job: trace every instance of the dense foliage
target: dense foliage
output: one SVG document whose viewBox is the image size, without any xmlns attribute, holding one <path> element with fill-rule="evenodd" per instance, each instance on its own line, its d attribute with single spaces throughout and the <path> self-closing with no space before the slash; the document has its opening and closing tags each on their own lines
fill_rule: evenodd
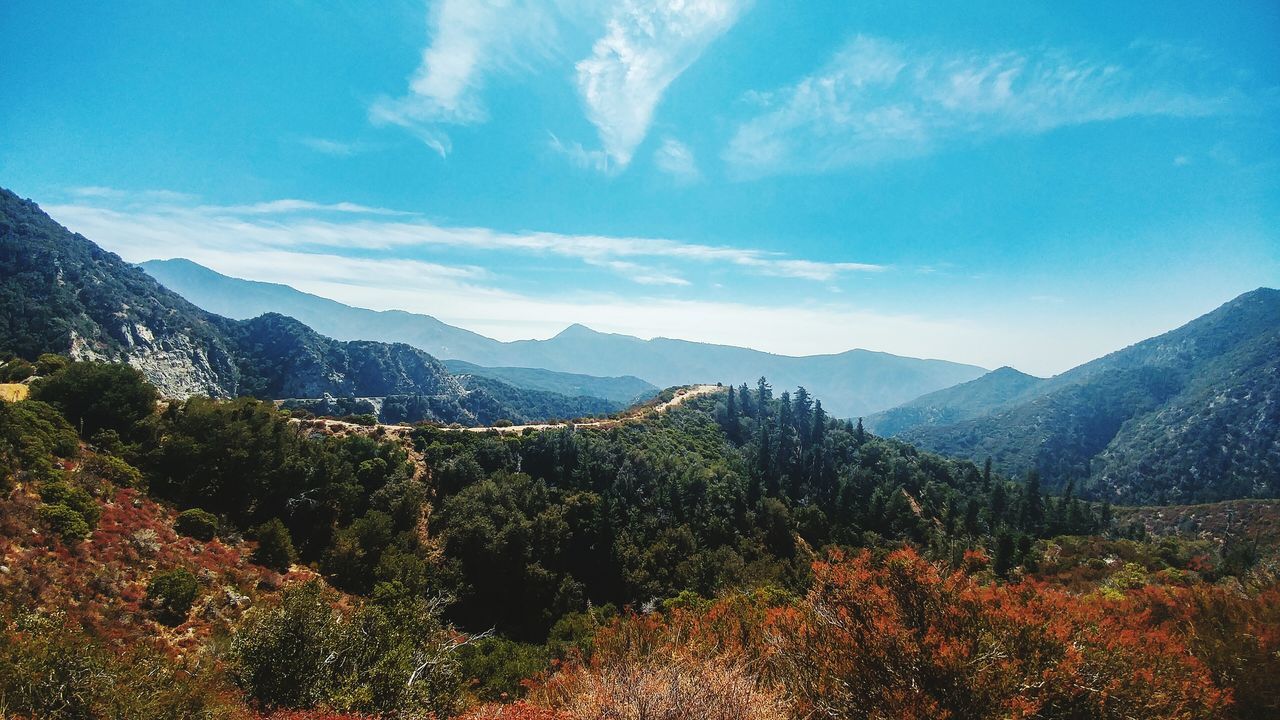
<svg viewBox="0 0 1280 720">
<path fill-rule="evenodd" d="M 1243 538 L 1148 538 L 1148 515 L 1126 509 L 1124 523 L 1111 527 L 1109 507 L 1042 493 L 1036 473 L 1013 480 L 968 462 L 948 460 L 829 417 L 804 389 L 778 395 L 764 382 L 695 398 L 677 408 L 603 426 L 508 434 L 298 422 L 272 404 L 249 399 L 170 402 L 143 415 L 122 402 L 84 442 L 53 405 L 37 400 L 0 404 L 0 449 L 11 459 L 0 511 L 0 711 L 12 717 L 139 717 L 419 718 L 451 716 L 577 719 L 644 715 L 657 718 L 968 717 L 1257 717 L 1276 712 L 1280 606 L 1271 552 Z M 52 369 L 45 386 L 78 388 L 83 377 L 130 397 L 138 376 L 74 364 Z"/>
</svg>

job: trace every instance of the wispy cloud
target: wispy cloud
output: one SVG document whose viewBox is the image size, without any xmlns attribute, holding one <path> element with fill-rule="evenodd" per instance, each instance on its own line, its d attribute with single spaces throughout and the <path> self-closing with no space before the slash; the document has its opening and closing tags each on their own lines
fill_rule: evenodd
<svg viewBox="0 0 1280 720">
<path fill-rule="evenodd" d="M 428 20 L 431 41 L 423 51 L 421 63 L 410 79 L 408 93 L 400 97 L 382 97 L 372 104 L 368 113 L 373 124 L 400 126 L 412 132 L 443 157 L 451 151 L 451 140 L 442 126 L 482 122 L 489 117 L 479 93 L 492 73 L 528 67 L 531 62 L 546 55 L 554 45 L 558 31 L 555 4 L 533 0 L 441 0 L 432 6 Z"/>
<path fill-rule="evenodd" d="M 604 35 L 594 43 L 591 55 L 576 65 L 578 86 L 590 120 L 597 128 L 603 148 L 611 162 L 609 168 L 622 169 L 630 163 L 636 148 L 647 134 L 655 109 L 669 85 L 697 59 L 711 42 L 733 26 L 746 5 L 745 0 L 626 0 L 618 3 L 607 23 Z"/>
<path fill-rule="evenodd" d="M 654 161 L 659 170 L 673 177 L 677 182 L 688 183 L 699 179 L 700 173 L 692 150 L 685 144 L 673 138 L 668 137 L 664 139 L 661 145 L 654 155 Z"/>
<path fill-rule="evenodd" d="M 290 199 L 240 205 L 213 205 L 190 202 L 158 202 L 126 193 L 109 195 L 111 203 L 81 202 L 49 206 L 49 211 L 73 228 L 131 258 L 172 257 L 179 248 L 220 252 L 233 242 L 237 253 L 281 251 L 322 255 L 397 255 L 433 249 L 559 257 L 610 270 L 629 281 L 646 285 L 687 286 L 691 283 L 670 267 L 716 266 L 739 269 L 751 274 L 829 282 L 851 273 L 882 272 L 886 267 L 868 263 L 815 261 L 763 250 L 682 242 L 669 239 L 558 233 L 538 231 L 506 232 L 489 228 L 439 225 L 408 213 L 350 203 L 322 203 Z"/>
<path fill-rule="evenodd" d="M 348 157 L 354 155 L 363 148 L 359 143 L 338 141 L 324 138 L 310 137 L 302 137 L 298 142 L 304 146 L 318 153 L 335 157 Z"/>
<path fill-rule="evenodd" d="M 1137 43 L 1111 59 L 1079 58 L 1057 50 L 992 53 L 945 53 L 919 50 L 887 40 L 857 36 L 816 73 L 774 92 L 750 94 L 746 99 L 763 107 L 762 112 L 739 125 L 723 155 L 732 173 L 747 177 L 782 172 L 818 172 L 839 167 L 870 164 L 928 153 L 949 143 L 981 140 L 1000 135 L 1041 133 L 1058 127 L 1140 116 L 1195 117 L 1227 112 L 1240 100 L 1237 90 L 1215 86 L 1213 72 L 1191 80 L 1169 81 L 1177 48 Z"/>
</svg>

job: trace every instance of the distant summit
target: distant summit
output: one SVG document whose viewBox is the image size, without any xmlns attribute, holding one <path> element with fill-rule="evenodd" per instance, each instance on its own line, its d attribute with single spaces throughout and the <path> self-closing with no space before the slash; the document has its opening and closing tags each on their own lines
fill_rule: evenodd
<svg viewBox="0 0 1280 720">
<path fill-rule="evenodd" d="M 234 279 L 184 260 L 147 261 L 141 266 L 167 287 L 205 309 L 242 320 L 273 311 L 299 319 L 322 334 L 342 340 L 371 340 L 406 343 L 443 359 L 456 360 L 487 368 L 530 368 L 597 377 L 635 377 L 656 388 L 700 382 L 750 383 L 764 375 L 779 387 L 803 386 L 822 399 L 829 413 L 856 418 L 983 375 L 983 368 L 939 360 L 924 360 L 856 349 L 841 354 L 792 357 L 743 348 L 664 338 L 645 340 L 625 335 L 600 332 L 581 324 L 570 325 L 550 339 L 501 342 L 443 322 L 431 316 L 398 311 L 377 311 L 355 308 L 282 285 Z"/>
</svg>

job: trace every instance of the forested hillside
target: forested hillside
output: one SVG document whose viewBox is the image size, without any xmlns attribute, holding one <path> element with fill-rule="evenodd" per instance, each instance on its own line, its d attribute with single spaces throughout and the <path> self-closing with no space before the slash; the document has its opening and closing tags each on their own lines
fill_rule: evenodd
<svg viewBox="0 0 1280 720">
<path fill-rule="evenodd" d="M 268 402 L 195 398 L 155 407 L 156 391 L 128 366 L 40 359 L 47 376 L 32 383 L 31 400 L 0 404 L 0 455 L 5 493 L 0 518 L 1 700 L 17 717 L 237 717 L 254 708 L 267 712 L 366 713 L 386 717 L 595 717 L 652 702 L 675 708 L 721 708 L 735 717 L 802 718 L 818 707 L 872 707 L 886 718 L 937 707 L 968 717 L 1000 717 L 1031 706 L 1050 719 L 1122 711 L 1161 717 L 1247 717 L 1278 702 L 1267 674 L 1278 669 L 1280 594 L 1247 533 L 1147 540 L 1140 524 L 1114 526 L 1110 507 L 1043 493 L 1036 475 L 1012 479 L 965 461 L 947 460 L 830 417 L 804 389 L 776 394 L 766 381 L 699 397 L 667 412 L 606 427 L 500 435 L 424 427 L 405 431 L 297 422 Z M 916 678 L 918 689 L 903 695 L 875 667 Z M 1110 688 L 1106 702 L 1072 689 L 1087 677 Z M 42 678 L 71 660 L 81 669 L 56 688 Z M 991 665 L 979 648 L 996 641 L 1010 661 Z M 1171 602 L 1184 613 L 1178 622 L 1159 621 Z M 643 682 L 642 696 L 621 692 L 628 682 Z M 844 618 L 833 633 L 832 607 Z M 1016 691 L 1035 677 L 1037 691 Z"/>
<path fill-rule="evenodd" d="M 1280 492 L 1280 402 L 1276 358 L 1280 356 L 1280 291 L 1259 288 L 1180 328 L 1042 381 L 1004 368 L 970 383 L 929 395 L 868 420 L 870 426 L 936 452 L 982 461 L 990 457 L 997 468 L 1014 473 L 1038 470 L 1049 487 L 1060 488 L 1073 479 L 1088 495 L 1120 502 L 1155 503 L 1203 502 L 1243 497 L 1276 497 Z"/>
</svg>

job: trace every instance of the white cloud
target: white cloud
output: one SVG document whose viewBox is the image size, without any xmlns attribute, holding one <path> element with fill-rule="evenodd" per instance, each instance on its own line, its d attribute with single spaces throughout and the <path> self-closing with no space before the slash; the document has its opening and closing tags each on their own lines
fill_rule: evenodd
<svg viewBox="0 0 1280 720">
<path fill-rule="evenodd" d="M 679 182 L 688 183 L 696 180 L 701 176 L 693 152 L 688 146 L 673 138 L 668 137 L 664 139 L 654 156 L 655 163 L 660 170 L 670 175 Z"/>
<path fill-rule="evenodd" d="M 1204 91 L 1197 76 L 1178 85 L 1165 81 L 1171 48 L 1134 45 L 1115 60 L 1078 59 L 1057 51 L 950 54 L 917 50 L 889 41 L 861 36 L 854 39 L 819 71 L 779 91 L 749 93 L 745 100 L 763 108 L 763 112 L 739 125 L 723 155 L 733 173 L 745 177 L 781 172 L 811 172 L 852 165 L 864 165 L 927 153 L 946 143 L 1017 133 L 1039 133 L 1063 126 L 1141 116 L 1193 117 L 1223 112 L 1231 108 L 1239 93 L 1215 87 Z"/>
<path fill-rule="evenodd" d="M 336 157 L 348 157 L 357 153 L 361 148 L 359 144 L 314 137 L 304 137 L 297 142 L 316 152 Z"/>
<path fill-rule="evenodd" d="M 370 120 L 376 124 L 401 126 L 412 132 L 443 157 L 451 151 L 451 141 L 441 125 L 471 124 L 487 120 L 488 115 L 479 95 L 487 77 L 494 73 L 529 67 L 530 63 L 542 58 L 554 47 L 558 30 L 555 4 L 533 0 L 441 0 L 432 6 L 428 20 L 431 41 L 423 51 L 421 63 L 411 78 L 407 94 L 399 98 L 382 97 L 369 108 Z"/>
<path fill-rule="evenodd" d="M 608 269 L 633 282 L 646 285 L 687 286 L 692 283 L 666 266 L 718 266 L 741 269 L 752 274 L 830 282 L 848 274 L 885 271 L 886 267 L 867 263 L 814 261 L 756 249 L 708 245 L 665 239 L 526 231 L 508 232 L 479 227 L 443 226 L 402 212 L 350 203 L 321 203 L 290 199 L 240 205 L 216 205 L 151 201 L 115 190 L 109 206 L 81 203 L 48 206 L 50 213 L 89 238 L 99 239 L 128 259 L 141 260 L 174 256 L 178 249 L 219 250 L 233 243 L 238 252 L 287 251 L 325 255 L 395 253 L 433 249 L 540 255 L 565 258 Z"/>
<path fill-rule="evenodd" d="M 607 21 L 605 34 L 594 43 L 591 55 L 576 65 L 578 86 L 590 120 L 597 127 L 604 150 L 614 167 L 623 169 L 630 163 L 635 149 L 647 134 L 655 109 L 669 85 L 697 59 L 710 43 L 730 28 L 736 21 L 747 3 L 740 0 L 622 0 Z"/>
</svg>

